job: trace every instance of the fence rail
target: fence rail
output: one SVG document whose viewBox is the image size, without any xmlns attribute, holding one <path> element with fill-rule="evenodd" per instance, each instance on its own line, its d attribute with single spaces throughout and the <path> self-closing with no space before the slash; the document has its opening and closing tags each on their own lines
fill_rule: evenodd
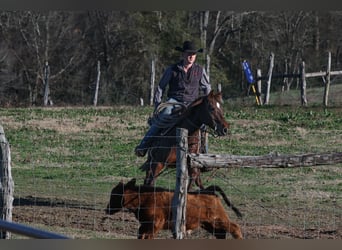
<svg viewBox="0 0 342 250">
<path fill-rule="evenodd" d="M 187 158 L 187 161 L 177 162 L 177 175 L 177 179 L 181 179 L 188 178 L 187 167 L 209 168 L 230 168 L 235 167 L 280 168 L 308 167 L 309 166 L 326 165 L 342 163 L 342 152 L 314 154 L 313 153 L 292 155 L 282 155 L 278 153 L 259 156 L 249 156 L 227 155 L 203 154 L 189 154 L 187 149 L 188 149 L 186 144 L 182 144 L 177 147 L 177 160 Z M 178 200 L 177 204 L 173 204 L 177 207 L 177 218 L 184 218 L 186 217 L 180 213 L 185 213 L 184 206 L 185 197 L 182 201 Z M 182 233 L 182 223 L 187 223 L 183 220 L 177 219 L 175 229 Z M 181 185 L 176 185 L 176 191 L 178 192 L 187 188 L 184 183 Z M 186 140 L 181 138 L 177 140 L 183 141 Z M 188 133 L 186 131 L 181 134 L 183 135 Z M 182 239 L 182 237 L 177 237 L 177 239 Z M 180 177 L 178 173 L 182 175 Z M 187 195 L 185 191 L 184 195 Z"/>
<path fill-rule="evenodd" d="M 22 224 L 0 220 L 0 229 L 14 233 L 26 236 L 33 238 L 42 239 L 69 239 L 69 237 L 62 235 L 42 230 L 27 226 Z"/>
<path fill-rule="evenodd" d="M 331 76 L 342 75 L 342 70 L 331 71 L 331 52 L 328 52 L 327 70 L 325 71 L 314 72 L 310 73 L 306 73 L 305 66 L 305 61 L 302 61 L 300 65 L 300 69 L 298 74 L 293 73 L 291 74 L 287 73 L 281 74 L 273 74 L 274 59 L 274 55 L 275 54 L 271 53 L 269 67 L 267 75 L 262 76 L 261 69 L 257 69 L 256 76 L 257 74 L 256 81 L 256 89 L 259 91 L 256 91 L 257 104 L 269 104 L 269 100 L 271 80 L 277 78 L 281 78 L 285 79 L 292 78 L 299 78 L 300 84 L 301 98 L 301 102 L 303 106 L 307 106 L 306 89 L 306 78 L 317 77 L 323 77 L 324 85 L 323 105 L 326 107 L 328 106 L 328 101 L 329 91 L 331 80 L 330 81 Z M 261 97 L 262 92 L 261 83 L 262 80 L 266 80 L 266 90 L 264 94 L 264 102 L 262 102 Z M 289 88 L 289 86 L 286 87 Z"/>
<path fill-rule="evenodd" d="M 230 168 L 234 167 L 257 168 L 284 168 L 305 167 L 321 165 L 329 165 L 333 164 L 342 163 L 342 152 L 336 152 L 332 153 L 315 153 L 299 154 L 287 155 L 276 153 L 259 156 L 250 156 L 228 155 L 202 154 L 189 154 L 191 167 L 205 168 Z"/>
</svg>

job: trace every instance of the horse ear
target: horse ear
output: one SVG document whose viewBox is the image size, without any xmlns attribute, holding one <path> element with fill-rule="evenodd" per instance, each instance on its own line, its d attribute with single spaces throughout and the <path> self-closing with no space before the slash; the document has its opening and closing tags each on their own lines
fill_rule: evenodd
<svg viewBox="0 0 342 250">
<path fill-rule="evenodd" d="M 127 186 L 135 186 L 136 182 L 136 179 L 134 178 L 130 180 L 126 185 Z"/>
<path fill-rule="evenodd" d="M 223 103 L 222 92 L 218 92 L 216 95 L 218 100 L 219 100 L 220 103 Z"/>
</svg>

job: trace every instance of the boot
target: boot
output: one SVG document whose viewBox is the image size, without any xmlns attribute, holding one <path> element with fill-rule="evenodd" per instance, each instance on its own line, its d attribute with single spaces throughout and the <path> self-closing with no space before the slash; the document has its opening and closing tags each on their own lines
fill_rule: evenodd
<svg viewBox="0 0 342 250">
<path fill-rule="evenodd" d="M 157 126 L 153 125 L 152 125 L 140 143 L 135 149 L 135 155 L 139 157 L 144 157 L 151 146 L 154 138 L 154 136 L 156 136 L 160 130 Z"/>
<path fill-rule="evenodd" d="M 146 154 L 148 150 L 148 148 L 145 148 L 140 145 L 138 145 L 135 149 L 135 155 L 139 157 L 144 157 Z"/>
</svg>

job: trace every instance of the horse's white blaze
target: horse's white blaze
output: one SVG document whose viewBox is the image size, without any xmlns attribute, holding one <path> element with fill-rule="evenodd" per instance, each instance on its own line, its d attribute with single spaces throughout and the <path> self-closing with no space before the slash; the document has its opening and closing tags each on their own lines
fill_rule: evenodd
<svg viewBox="0 0 342 250">
<path fill-rule="evenodd" d="M 220 103 L 218 102 L 216 102 L 216 105 L 219 110 L 220 108 Z"/>
</svg>

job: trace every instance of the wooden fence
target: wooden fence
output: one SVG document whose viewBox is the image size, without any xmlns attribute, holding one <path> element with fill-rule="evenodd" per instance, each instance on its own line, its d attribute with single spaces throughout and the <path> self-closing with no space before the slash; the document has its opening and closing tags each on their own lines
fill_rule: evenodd
<svg viewBox="0 0 342 250">
<path fill-rule="evenodd" d="M 342 75 L 342 70 L 336 71 L 331 71 L 331 52 L 328 52 L 328 56 L 327 67 L 326 71 L 315 72 L 311 73 L 306 73 L 305 64 L 303 60 L 300 66 L 300 72 L 297 74 L 286 74 L 288 73 L 275 75 L 273 74 L 274 58 L 274 54 L 271 52 L 268 72 L 266 76 L 262 76 L 260 69 L 257 69 L 256 76 L 257 74 L 256 80 L 256 84 L 258 103 L 263 104 L 269 104 L 269 100 L 271 81 L 272 79 L 281 78 L 283 79 L 288 78 L 299 78 L 300 82 L 301 99 L 301 103 L 303 106 L 307 105 L 306 89 L 307 85 L 306 80 L 307 78 L 316 77 L 322 77 L 324 81 L 324 86 L 323 105 L 328 107 L 328 100 L 329 92 L 331 81 L 331 76 Z M 262 80 L 266 80 L 266 90 L 264 94 L 264 100 L 261 100 L 262 87 L 261 89 Z"/>
<path fill-rule="evenodd" d="M 6 221 L 12 221 L 12 214 L 13 198 L 14 184 L 11 173 L 11 160 L 10 147 L 4 133 L 3 127 L 0 124 L 0 148 L 1 146 L 0 155 L 0 215 L 0 219 Z M 0 239 L 10 239 L 10 232 L 4 231 L 0 228 Z"/>
<path fill-rule="evenodd" d="M 183 180 L 188 179 L 188 167 L 208 168 L 286 168 L 305 167 L 321 165 L 329 165 L 342 163 L 342 152 L 333 152 L 317 154 L 310 153 L 291 155 L 286 155 L 275 153 L 259 156 L 220 155 L 210 154 L 188 154 L 187 135 L 187 130 L 179 128 L 177 130 L 177 139 L 178 143 L 177 148 L 177 180 L 173 208 L 175 225 L 174 232 L 174 237 L 178 239 L 182 239 L 185 233 L 184 229 L 185 219 L 185 207 L 187 182 Z M 182 194 L 182 199 L 178 198 Z"/>
<path fill-rule="evenodd" d="M 14 184 L 12 177 L 11 170 L 11 159 L 10 146 L 5 136 L 4 129 L 0 124 L 0 148 L 1 146 L 0 155 L 0 239 L 11 239 L 11 232 L 18 234 L 24 235 L 29 237 L 43 239 L 67 239 L 68 237 L 58 234 L 37 229 L 24 225 L 17 223 L 12 222 L 12 216 Z"/>
</svg>

